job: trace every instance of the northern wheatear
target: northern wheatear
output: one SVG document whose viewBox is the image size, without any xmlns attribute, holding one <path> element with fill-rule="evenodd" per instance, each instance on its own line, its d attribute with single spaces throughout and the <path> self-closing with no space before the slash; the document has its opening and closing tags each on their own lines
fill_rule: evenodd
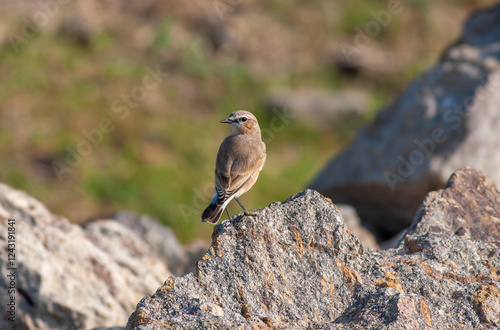
<svg viewBox="0 0 500 330">
<path fill-rule="evenodd" d="M 202 214 L 201 219 L 204 222 L 209 222 L 214 224 L 218 222 L 222 213 L 230 201 L 234 198 L 244 211 L 245 215 L 254 215 L 247 211 L 238 198 L 252 187 L 256 181 L 260 172 L 264 165 L 266 158 L 266 147 L 261 138 L 261 131 L 256 118 L 251 112 L 239 110 L 232 113 L 228 118 L 219 122 L 231 124 L 232 133 L 224 139 L 219 149 L 216 160 L 214 195 L 209 205 Z M 231 217 L 226 208 L 229 218 Z"/>
</svg>

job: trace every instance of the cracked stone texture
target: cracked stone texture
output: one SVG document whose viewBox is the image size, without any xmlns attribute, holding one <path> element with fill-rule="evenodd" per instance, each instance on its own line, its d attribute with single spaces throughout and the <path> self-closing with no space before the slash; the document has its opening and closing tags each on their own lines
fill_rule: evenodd
<svg viewBox="0 0 500 330">
<path fill-rule="evenodd" d="M 7 233 L 8 219 L 15 219 L 16 244 L 15 248 L 17 272 L 16 277 L 16 324 L 9 323 L 3 308 L 0 320 L 0 329 L 90 329 L 96 327 L 123 326 L 140 298 L 153 292 L 170 273 L 164 260 L 153 253 L 151 247 L 136 233 L 115 220 L 97 220 L 86 225 L 85 229 L 60 216 L 52 214 L 44 205 L 24 192 L 12 188 L 0 183 L 0 301 L 3 307 L 9 301 L 10 295 L 8 291 L 10 285 L 7 250 Z"/>
<path fill-rule="evenodd" d="M 258 210 L 255 217 L 238 216 L 215 227 L 211 246 L 197 266 L 197 271 L 181 277 L 170 277 L 152 296 L 146 296 L 138 303 L 136 311 L 130 316 L 127 327 L 135 329 L 156 329 L 167 325 L 179 329 L 205 328 L 210 329 L 305 328 L 339 329 L 366 328 L 393 329 L 491 328 L 500 326 L 498 313 L 500 306 L 500 242 L 497 235 L 500 229 L 500 194 L 493 181 L 482 173 L 469 168 L 455 172 L 444 189 L 429 194 L 414 220 L 412 227 L 396 249 L 377 251 L 366 248 L 350 231 L 332 202 L 313 190 L 301 192 L 283 203 L 275 203 L 266 208 Z"/>
<path fill-rule="evenodd" d="M 371 223 L 385 239 L 409 227 L 415 213 L 426 194 L 443 186 L 453 171 L 464 166 L 470 166 L 483 171 L 500 184 L 500 140 L 497 135 L 500 129 L 500 28 L 500 4 L 490 9 L 476 12 L 465 22 L 461 39 L 447 49 L 438 63 L 413 80 L 399 98 L 379 112 L 375 120 L 358 133 L 351 145 L 329 162 L 308 186 L 329 197 L 336 203 L 345 203 L 355 207 L 363 222 Z"/>
</svg>

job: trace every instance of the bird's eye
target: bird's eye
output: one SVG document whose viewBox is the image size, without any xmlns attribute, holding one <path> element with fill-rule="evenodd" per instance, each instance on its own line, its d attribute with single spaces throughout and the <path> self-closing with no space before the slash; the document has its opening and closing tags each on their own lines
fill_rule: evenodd
<svg viewBox="0 0 500 330">
<path fill-rule="evenodd" d="M 246 122 L 247 121 L 247 117 L 243 117 L 239 120 L 242 122 Z"/>
</svg>

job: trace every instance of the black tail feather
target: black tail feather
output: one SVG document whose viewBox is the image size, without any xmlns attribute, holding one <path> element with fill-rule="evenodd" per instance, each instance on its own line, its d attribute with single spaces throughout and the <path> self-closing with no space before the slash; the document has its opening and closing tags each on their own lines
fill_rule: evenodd
<svg viewBox="0 0 500 330">
<path fill-rule="evenodd" d="M 208 222 L 214 224 L 216 224 L 219 220 L 221 216 L 224 209 L 222 208 L 222 204 L 209 204 L 209 205 L 202 214 L 201 219 L 202 222 Z"/>
</svg>

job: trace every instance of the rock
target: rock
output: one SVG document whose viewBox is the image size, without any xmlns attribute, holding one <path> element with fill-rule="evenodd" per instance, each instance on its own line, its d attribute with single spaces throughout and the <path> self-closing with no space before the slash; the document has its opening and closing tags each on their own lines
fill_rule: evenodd
<svg viewBox="0 0 500 330">
<path fill-rule="evenodd" d="M 149 254 L 155 255 L 168 265 L 169 270 L 175 275 L 181 275 L 185 274 L 184 268 L 189 261 L 184 250 L 174 233 L 171 229 L 162 225 L 155 219 L 149 216 L 143 215 L 138 215 L 129 211 L 120 211 L 111 217 L 127 228 L 131 230 L 140 237 L 142 241 L 146 242 L 150 249 Z"/>
<path fill-rule="evenodd" d="M 496 138 L 500 129 L 500 95 L 497 91 L 500 87 L 500 5 L 472 15 L 465 24 L 462 39 L 446 50 L 439 63 L 414 80 L 397 100 L 379 112 L 374 122 L 359 132 L 352 144 L 330 162 L 308 186 L 338 202 L 355 206 L 363 222 L 370 222 L 384 238 L 388 238 L 409 226 L 421 201 L 428 192 L 443 186 L 450 174 L 455 170 L 464 166 L 471 166 L 487 173 L 498 183 L 500 179 L 500 139 Z"/>
<path fill-rule="evenodd" d="M 489 178 L 480 174 L 469 166 L 451 175 L 445 189 L 435 192 L 430 192 L 419 209 L 407 234 L 406 239 L 425 235 L 430 232 L 449 232 L 459 236 L 494 244 L 500 244 L 500 194 L 494 182 Z"/>
<path fill-rule="evenodd" d="M 210 244 L 205 241 L 199 240 L 194 240 L 194 241 L 185 246 L 184 249 L 186 259 L 183 270 L 182 274 L 186 274 L 191 272 L 195 272 L 197 263 L 204 255 L 210 245 Z"/>
<path fill-rule="evenodd" d="M 400 231 L 399 233 L 388 239 L 379 243 L 379 247 L 381 250 L 385 250 L 393 248 L 395 248 L 399 243 L 406 233 L 407 231 L 407 229 Z"/>
<path fill-rule="evenodd" d="M 154 291 L 170 273 L 165 264 L 150 253 L 150 247 L 132 230 L 113 220 L 97 220 L 87 225 L 85 230 L 62 217 L 53 214 L 42 204 L 25 193 L 0 183 L 0 286 L 0 295 L 3 304 L 10 298 L 8 290 L 10 284 L 7 253 L 7 229 L 11 222 L 7 219 L 15 219 L 12 225 L 15 230 L 15 264 L 17 268 L 15 280 L 16 300 L 16 327 L 24 329 L 88 329 L 96 327 L 106 327 L 123 326 L 139 299 L 143 296 Z M 0 329 L 10 329 L 13 325 L 3 316 L 0 320 Z"/>
<path fill-rule="evenodd" d="M 281 89 L 273 92 L 268 96 L 265 102 L 265 106 L 270 112 L 274 109 L 286 109 L 290 114 L 295 115 L 297 119 L 308 121 L 318 127 L 324 129 L 330 129 L 342 115 L 349 114 L 356 114 L 359 118 L 364 114 L 369 107 L 371 100 L 370 96 L 366 93 L 360 90 L 343 90 L 335 93 L 317 90 L 291 90 Z"/>
<path fill-rule="evenodd" d="M 483 323 L 494 325 L 500 325 L 500 292 L 497 286 L 492 284 L 483 284 L 476 290 L 474 294 L 472 299 L 474 307 L 480 318 Z"/>
<path fill-rule="evenodd" d="M 208 243 L 200 240 L 195 240 L 183 248 L 172 229 L 164 226 L 156 219 L 146 215 L 138 215 L 133 212 L 127 211 L 120 211 L 113 215 L 112 218 L 139 236 L 142 241 L 146 242 L 150 250 L 148 253 L 168 265 L 168 268 L 174 275 L 179 276 L 194 271 L 197 262 L 205 253 L 209 245 Z"/>
<path fill-rule="evenodd" d="M 273 203 L 268 207 L 257 211 L 257 216 L 247 217 L 240 215 L 215 227 L 210 248 L 197 266 L 197 271 L 178 278 L 170 277 L 153 295 L 143 297 L 126 326 L 130 329 L 154 329 L 160 326 L 171 326 L 177 329 L 207 328 L 214 329 L 297 328 L 341 329 L 364 328 L 404 329 L 483 328 L 500 326 L 498 318 L 500 277 L 500 241 L 494 236 L 485 235 L 485 228 L 496 233 L 500 228 L 500 193 L 492 181 L 479 172 L 467 168 L 455 173 L 443 190 L 430 194 L 420 209 L 410 230 L 396 249 L 377 251 L 364 247 L 347 227 L 335 205 L 315 191 L 307 190 L 291 197 L 284 203 Z M 468 235 L 457 234 L 457 226 L 461 227 Z M 463 216 L 467 221 L 456 221 L 455 215 Z"/>
<path fill-rule="evenodd" d="M 343 219 L 348 227 L 356 237 L 358 237 L 363 244 L 367 247 L 374 249 L 378 249 L 380 248 L 374 235 L 370 231 L 362 225 L 358 215 L 353 207 L 345 204 L 337 204 L 337 208 Z"/>
</svg>

